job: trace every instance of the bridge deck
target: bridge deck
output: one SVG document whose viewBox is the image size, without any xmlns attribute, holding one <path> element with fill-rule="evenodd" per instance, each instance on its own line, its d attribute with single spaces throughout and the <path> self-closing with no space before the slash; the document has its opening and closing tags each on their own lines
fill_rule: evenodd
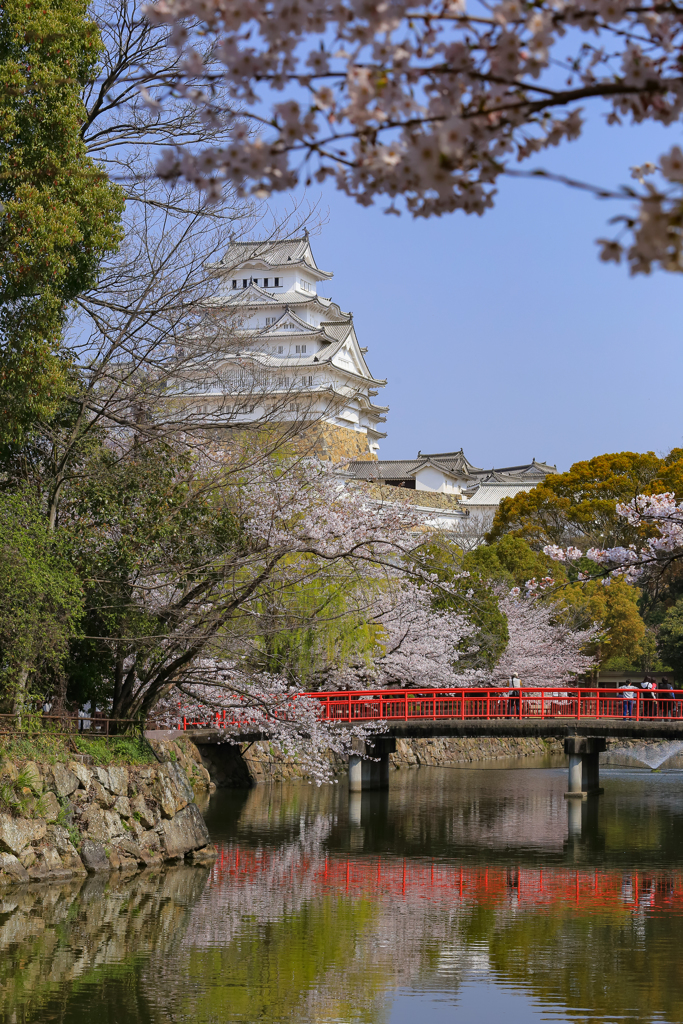
<svg viewBox="0 0 683 1024">
<path fill-rule="evenodd" d="M 430 722 L 419 721 L 391 722 L 383 735 L 398 738 L 479 737 L 522 737 L 563 738 L 567 736 L 604 736 L 608 738 L 672 739 L 683 740 L 683 721 L 621 721 L 583 718 L 573 719 L 534 721 L 526 720 L 504 720 L 500 721 L 444 719 Z M 171 738 L 184 736 L 196 743 L 209 744 L 225 742 L 226 730 L 209 726 L 145 734 L 152 738 Z M 243 742 L 249 742 L 271 738 L 267 734 L 248 726 L 231 728 L 229 734 Z M 345 728 L 344 723 L 339 723 L 339 728 Z"/>
</svg>

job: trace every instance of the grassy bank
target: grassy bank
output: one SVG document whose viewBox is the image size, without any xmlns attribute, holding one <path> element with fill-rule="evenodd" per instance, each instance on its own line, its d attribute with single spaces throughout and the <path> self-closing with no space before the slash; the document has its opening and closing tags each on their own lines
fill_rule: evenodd
<svg viewBox="0 0 683 1024">
<path fill-rule="evenodd" d="M 93 764 L 104 767 L 111 765 L 131 766 L 157 763 L 155 755 L 147 741 L 140 737 L 107 737 L 87 738 L 79 734 L 65 734 L 42 732 L 36 735 L 0 735 L 0 760 L 19 762 L 27 760 L 50 764 L 68 762 L 76 755 L 86 754 L 93 758 Z"/>
</svg>

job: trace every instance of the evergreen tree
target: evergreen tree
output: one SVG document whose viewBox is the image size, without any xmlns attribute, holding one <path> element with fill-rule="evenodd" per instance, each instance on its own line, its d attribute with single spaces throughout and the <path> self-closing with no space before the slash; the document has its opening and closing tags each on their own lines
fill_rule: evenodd
<svg viewBox="0 0 683 1024">
<path fill-rule="evenodd" d="M 0 296 L 0 443 L 19 444 L 31 423 L 55 411 L 69 383 L 68 359 L 59 347 L 68 303 L 95 281 L 101 257 L 117 248 L 123 200 L 121 191 L 88 156 L 81 135 L 84 110 L 80 96 L 84 83 L 94 74 L 101 47 L 99 31 L 87 14 L 87 0 L 45 0 L 40 2 L 9 0 L 0 7 Z"/>
</svg>

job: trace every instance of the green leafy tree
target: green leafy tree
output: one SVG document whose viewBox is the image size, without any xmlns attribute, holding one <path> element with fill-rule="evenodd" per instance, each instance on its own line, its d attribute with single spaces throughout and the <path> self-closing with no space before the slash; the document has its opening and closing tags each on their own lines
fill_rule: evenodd
<svg viewBox="0 0 683 1024">
<path fill-rule="evenodd" d="M 421 546 L 412 557 L 422 572 L 433 574 L 437 581 L 433 589 L 432 605 L 436 610 L 448 608 L 467 616 L 475 628 L 475 633 L 462 642 L 457 665 L 458 669 L 492 668 L 506 648 L 509 639 L 506 617 L 499 607 L 497 589 L 505 573 L 498 563 L 494 564 L 480 554 L 491 549 L 479 549 L 465 554 L 454 541 L 443 535 L 441 538 Z M 440 587 L 440 583 L 448 584 L 449 593 Z"/>
<path fill-rule="evenodd" d="M 497 541 L 507 534 L 525 538 L 533 549 L 540 550 L 547 544 L 575 544 L 581 548 L 592 546 L 606 547 L 627 544 L 638 540 L 638 534 L 616 512 L 616 502 L 627 502 L 640 493 L 652 494 L 670 490 L 676 491 L 678 499 L 683 495 L 683 452 L 675 448 L 666 459 L 660 459 L 652 452 L 641 454 L 626 452 L 604 455 L 576 463 L 565 473 L 548 475 L 543 482 L 531 490 L 503 500 L 498 508 L 488 540 Z"/>
<path fill-rule="evenodd" d="M 658 629 L 658 649 L 660 656 L 665 663 L 673 669 L 676 681 L 680 683 L 683 679 L 683 596 L 666 612 Z"/>
<path fill-rule="evenodd" d="M 50 530 L 41 509 L 31 496 L 21 493 L 0 493 L 0 690 L 6 703 L 11 702 L 17 710 L 24 705 L 29 688 L 42 692 L 53 684 L 67 653 L 69 644 L 82 610 L 82 594 L 80 580 L 59 537 Z"/>
<path fill-rule="evenodd" d="M 87 0 L 49 0 L 38 2 L 7 0 L 0 10 L 0 258 L 0 443 L 17 444 L 34 421 L 54 412 L 68 387 L 68 359 L 59 348 L 67 304 L 95 281 L 101 257 L 117 248 L 123 200 L 121 191 L 88 156 L 80 134 L 85 111 L 80 96 L 84 84 L 94 74 L 102 44 L 98 29 L 87 15 Z"/>
</svg>

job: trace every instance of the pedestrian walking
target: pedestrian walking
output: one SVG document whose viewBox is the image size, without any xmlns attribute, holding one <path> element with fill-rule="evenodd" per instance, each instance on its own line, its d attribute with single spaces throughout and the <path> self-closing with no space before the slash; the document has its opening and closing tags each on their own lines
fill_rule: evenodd
<svg viewBox="0 0 683 1024">
<path fill-rule="evenodd" d="M 622 705 L 624 718 L 632 718 L 635 701 L 637 697 L 637 688 L 628 679 L 617 688 L 623 693 L 623 700 Z"/>
</svg>

